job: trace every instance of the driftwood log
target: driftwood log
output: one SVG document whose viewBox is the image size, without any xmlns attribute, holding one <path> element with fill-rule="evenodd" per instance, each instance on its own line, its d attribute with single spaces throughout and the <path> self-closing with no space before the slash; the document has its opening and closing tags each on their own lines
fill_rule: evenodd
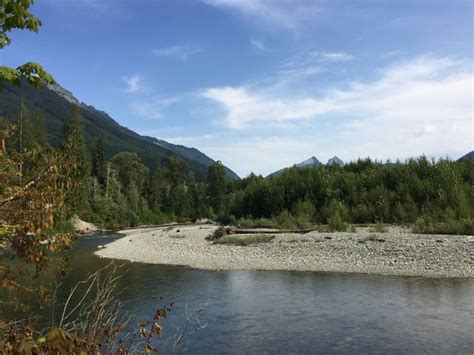
<svg viewBox="0 0 474 355">
<path fill-rule="evenodd" d="M 207 240 L 213 241 L 221 238 L 228 235 L 243 234 L 282 234 L 289 233 L 306 234 L 316 230 L 314 229 L 307 229 L 301 230 L 303 229 L 291 230 L 271 230 L 249 229 L 241 229 L 234 227 L 226 226 L 224 227 L 220 227 L 213 232 L 213 233 L 206 237 Z"/>
</svg>

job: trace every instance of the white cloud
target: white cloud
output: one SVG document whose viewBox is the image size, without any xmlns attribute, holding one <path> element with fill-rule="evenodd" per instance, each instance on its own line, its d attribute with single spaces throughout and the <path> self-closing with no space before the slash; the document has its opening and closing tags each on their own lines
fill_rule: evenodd
<svg viewBox="0 0 474 355">
<path fill-rule="evenodd" d="M 253 48 L 257 50 L 259 52 L 264 53 L 268 53 L 269 51 L 263 43 L 263 42 L 260 41 L 253 38 L 252 37 L 249 41 Z"/>
<path fill-rule="evenodd" d="M 374 80 L 353 82 L 348 88 L 327 90 L 321 95 L 293 96 L 290 89 L 283 93 L 274 90 L 274 86 L 250 86 L 210 88 L 202 92 L 203 97 L 219 105 L 224 111 L 222 119 L 226 126 L 233 130 L 254 129 L 263 125 L 270 131 L 275 124 L 290 122 L 297 124 L 312 122 L 336 122 L 335 128 L 330 135 L 319 140 L 319 148 L 330 149 L 347 160 L 368 155 L 378 159 L 395 158 L 403 158 L 424 153 L 433 156 L 459 153 L 472 150 L 474 143 L 473 120 L 473 88 L 474 76 L 469 63 L 458 62 L 443 58 L 439 59 L 423 57 L 381 69 L 378 73 L 378 78 Z M 298 139 L 299 144 L 305 144 L 302 139 Z"/>
<path fill-rule="evenodd" d="M 202 47 L 196 44 L 184 44 L 182 45 L 176 45 L 164 48 L 156 49 L 152 51 L 155 56 L 162 57 L 166 57 L 175 58 L 180 60 L 184 62 L 188 60 L 192 56 L 205 52 Z"/>
<path fill-rule="evenodd" d="M 297 30 L 301 24 L 307 23 L 314 20 L 319 8 L 316 1 L 312 0 L 200 0 L 205 4 L 219 8 L 225 9 L 255 20 L 258 25 L 272 25 L 281 28 L 292 30 Z"/>
<path fill-rule="evenodd" d="M 212 88 L 207 90 L 202 93 L 203 96 L 220 104 L 227 112 L 225 120 L 229 128 L 234 129 L 241 129 L 247 127 L 250 123 L 267 122 L 280 122 L 312 118 L 318 114 L 327 112 L 333 108 L 331 102 L 323 100 L 316 100 L 312 98 L 298 98 L 276 97 L 257 92 L 245 87 L 224 87 L 222 88 Z"/>
<path fill-rule="evenodd" d="M 143 80 L 140 74 L 135 74 L 131 76 L 126 76 L 122 77 L 122 81 L 126 84 L 126 89 L 125 89 L 127 93 L 135 93 L 140 91 L 144 89 L 142 84 Z"/>
<path fill-rule="evenodd" d="M 298 68 L 316 64 L 335 62 L 347 62 L 353 60 L 354 58 L 353 56 L 347 53 L 341 52 L 334 52 L 318 51 L 314 50 L 312 51 L 308 51 L 301 54 L 296 55 L 286 60 L 285 61 L 282 66 L 284 68 Z"/>
</svg>

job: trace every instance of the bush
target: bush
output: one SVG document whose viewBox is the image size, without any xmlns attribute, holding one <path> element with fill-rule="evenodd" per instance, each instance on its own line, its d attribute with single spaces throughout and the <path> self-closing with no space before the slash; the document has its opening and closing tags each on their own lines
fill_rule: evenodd
<svg viewBox="0 0 474 355">
<path fill-rule="evenodd" d="M 370 231 L 374 233 L 386 233 L 388 230 L 386 226 L 385 226 L 383 222 L 379 221 L 377 221 L 374 227 L 372 227 Z"/>
<path fill-rule="evenodd" d="M 431 218 L 427 216 L 423 216 L 418 218 L 413 229 L 413 233 L 428 234 L 441 234 L 464 235 L 474 235 L 474 219 L 470 218 L 458 219 L 450 219 L 443 221 L 435 221 Z"/>
<path fill-rule="evenodd" d="M 261 218 L 254 219 L 252 218 L 239 218 L 241 219 L 237 220 L 236 225 L 237 226 L 241 228 L 276 228 L 276 224 L 274 220 L 273 219 Z"/>
<path fill-rule="evenodd" d="M 338 231 L 344 232 L 348 230 L 349 226 L 348 222 L 349 218 L 348 208 L 344 204 L 339 201 L 335 200 L 331 200 L 331 202 L 324 208 L 323 212 L 326 217 L 328 225 L 329 231 L 333 232 Z"/>
<path fill-rule="evenodd" d="M 285 210 L 277 216 L 273 218 L 276 223 L 276 226 L 280 229 L 293 229 L 297 227 L 297 223 L 296 218 L 294 218 L 291 214 L 291 213 L 286 210 Z"/>
<path fill-rule="evenodd" d="M 344 232 L 348 230 L 349 226 L 347 222 L 343 220 L 339 214 L 340 213 L 335 213 L 334 215 L 330 217 L 328 221 L 328 225 L 329 231 L 333 232 L 335 231 Z"/>
</svg>

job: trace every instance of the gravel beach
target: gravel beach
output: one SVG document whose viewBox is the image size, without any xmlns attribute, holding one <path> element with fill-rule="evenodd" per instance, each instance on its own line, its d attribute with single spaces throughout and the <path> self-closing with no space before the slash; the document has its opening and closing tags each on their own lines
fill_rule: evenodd
<svg viewBox="0 0 474 355">
<path fill-rule="evenodd" d="M 220 245 L 204 239 L 218 227 L 211 225 L 189 225 L 187 226 L 173 226 L 127 230 L 118 232 L 125 236 L 105 246 L 94 253 L 100 257 L 156 264 L 180 265 L 194 268 L 214 270 L 284 270 L 359 273 L 431 277 L 473 277 L 474 255 L 474 236 L 428 235 L 412 234 L 409 229 L 400 227 L 388 227 L 387 233 L 374 233 L 367 227 L 358 228 L 356 233 L 326 233 L 312 232 L 305 234 L 275 234 L 275 238 L 269 243 L 258 243 L 247 246 Z M 246 234 L 238 237 L 245 238 Z"/>
</svg>

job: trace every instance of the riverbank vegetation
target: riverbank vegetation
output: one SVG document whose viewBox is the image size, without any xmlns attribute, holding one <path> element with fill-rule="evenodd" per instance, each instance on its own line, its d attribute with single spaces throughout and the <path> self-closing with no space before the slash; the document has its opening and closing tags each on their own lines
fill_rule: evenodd
<svg viewBox="0 0 474 355">
<path fill-rule="evenodd" d="M 402 162 L 378 162 L 367 158 L 348 163 L 344 166 L 323 166 L 305 169 L 290 168 L 281 175 L 269 179 L 252 174 L 238 181 L 228 179 L 220 161 L 210 166 L 206 179 L 200 182 L 179 158 L 172 156 L 162 165 L 158 160 L 153 170 L 148 169 L 135 153 L 120 152 L 106 162 L 103 146 L 103 137 L 98 136 L 91 148 L 85 145 L 80 110 L 72 105 L 69 122 L 65 128 L 64 141 L 58 152 L 67 155 L 74 168 L 75 189 L 70 189 L 65 204 L 68 215 L 77 214 L 83 219 L 109 229 L 149 224 L 157 224 L 175 221 L 181 222 L 207 218 L 244 228 L 263 227 L 284 229 L 309 228 L 324 225 L 330 231 L 348 231 L 352 224 L 375 224 L 375 228 L 382 228 L 384 224 L 413 224 L 417 233 L 474 234 L 474 164 L 472 160 L 454 162 L 447 159 L 429 160 L 423 156 Z M 27 151 L 38 145 L 49 152 L 56 151 L 49 146 L 46 132 L 41 123 L 41 112 L 30 113 L 23 105 L 19 110 L 18 128 L 6 149 L 17 152 L 19 141 Z M 24 169 L 34 169 L 35 162 L 28 164 L 24 162 Z"/>
</svg>

